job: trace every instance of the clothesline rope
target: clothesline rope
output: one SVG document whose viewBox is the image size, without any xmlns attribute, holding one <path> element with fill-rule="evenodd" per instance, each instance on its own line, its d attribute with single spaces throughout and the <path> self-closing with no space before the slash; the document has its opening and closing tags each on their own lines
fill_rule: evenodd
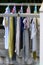
<svg viewBox="0 0 43 65">
<path fill-rule="evenodd" d="M 29 6 L 27 5 L 31 6 L 38 5 L 36 6 L 41 6 L 41 3 L 0 3 L 0 6 L 5 6 L 9 5 L 10 6 L 14 5 L 19 6 L 23 5 L 24 6 Z"/>
<path fill-rule="evenodd" d="M 32 14 L 34 13 L 30 14 L 26 13 L 21 13 L 9 14 L 11 13 L 7 14 L 1 14 L 0 12 L 0 17 L 12 16 L 14 17 L 15 15 L 15 17 L 19 16 L 23 17 L 27 17 L 27 16 L 32 18 L 35 17 L 37 18 L 38 17 L 39 19 L 40 15 L 41 14 L 36 13 L 38 14 Z"/>
</svg>

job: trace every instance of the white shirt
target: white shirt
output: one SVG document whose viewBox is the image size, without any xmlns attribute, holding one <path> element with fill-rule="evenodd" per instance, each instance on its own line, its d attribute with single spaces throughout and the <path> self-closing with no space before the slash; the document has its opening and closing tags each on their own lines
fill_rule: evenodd
<svg viewBox="0 0 43 65">
<path fill-rule="evenodd" d="M 31 39 L 35 37 L 33 36 L 35 36 L 37 31 L 36 26 L 34 22 L 34 21 L 33 19 L 31 26 Z"/>
</svg>

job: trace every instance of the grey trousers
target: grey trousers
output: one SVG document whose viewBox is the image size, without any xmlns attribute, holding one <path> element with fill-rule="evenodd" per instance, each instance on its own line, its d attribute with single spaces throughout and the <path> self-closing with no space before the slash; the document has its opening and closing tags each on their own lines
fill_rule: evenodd
<svg viewBox="0 0 43 65">
<path fill-rule="evenodd" d="M 29 45 L 29 29 L 25 29 L 23 32 L 23 46 L 24 54 L 23 52 L 24 56 L 24 60 L 25 58 L 27 61 L 30 56 Z"/>
</svg>

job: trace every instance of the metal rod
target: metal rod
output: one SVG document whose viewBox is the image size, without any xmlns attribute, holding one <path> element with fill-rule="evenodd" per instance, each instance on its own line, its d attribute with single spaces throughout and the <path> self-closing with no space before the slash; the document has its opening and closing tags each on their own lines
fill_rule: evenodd
<svg viewBox="0 0 43 65">
<path fill-rule="evenodd" d="M 31 6 L 38 5 L 36 6 L 41 6 L 41 3 L 0 3 L 0 6 L 8 6 L 6 5 L 13 6 L 14 5 L 19 6 L 23 5 L 24 6 L 29 6 L 27 5 Z"/>
<path fill-rule="evenodd" d="M 35 17 L 37 18 L 38 17 L 39 19 L 40 15 L 38 13 L 36 14 L 31 13 L 33 14 L 23 13 L 19 15 L 22 17 L 27 17 L 27 16 L 32 18 Z"/>
<path fill-rule="evenodd" d="M 31 13 L 33 14 L 23 13 L 19 13 L 21 14 L 15 13 L 17 14 L 0 14 L 0 17 L 4 17 L 8 16 L 11 17 L 11 16 L 15 17 L 13 16 L 17 17 L 18 16 L 23 17 L 27 17 L 27 16 L 32 18 L 35 17 L 37 18 L 38 17 L 39 19 L 40 15 L 41 14 L 35 14 Z"/>
<path fill-rule="evenodd" d="M 9 17 L 13 16 L 14 17 L 15 16 L 16 18 L 18 14 L 2 14 L 4 13 L 0 14 L 0 17 L 4 17 L 8 16 Z"/>
</svg>

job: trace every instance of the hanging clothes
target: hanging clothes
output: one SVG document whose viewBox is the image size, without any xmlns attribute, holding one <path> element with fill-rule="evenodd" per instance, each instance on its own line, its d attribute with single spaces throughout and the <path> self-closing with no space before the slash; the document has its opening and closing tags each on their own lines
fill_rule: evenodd
<svg viewBox="0 0 43 65">
<path fill-rule="evenodd" d="M 40 46 L 39 42 L 39 37 L 40 39 L 39 35 L 40 37 L 38 28 L 39 26 L 38 27 L 39 19 L 40 18 L 35 18 L 34 16 L 34 21 L 36 26 L 37 32 L 36 34 L 37 40 L 36 39 L 37 49 L 36 54 L 39 58 L 39 44 Z M 36 14 L 37 12 L 37 6 L 35 5 L 34 13 Z"/>
<path fill-rule="evenodd" d="M 38 18 L 37 17 L 36 22 L 37 34 L 37 50 L 36 54 L 37 52 L 37 57 L 39 57 L 40 53 L 39 54 L 40 50 L 39 52 L 40 46 L 40 19 Z"/>
<path fill-rule="evenodd" d="M 16 50 L 15 48 L 16 52 L 16 56 L 17 54 L 19 57 L 20 53 L 20 17 L 18 15 L 17 19 L 17 23 L 16 32 Z M 17 12 L 20 13 L 20 11 Z"/>
<path fill-rule="evenodd" d="M 32 19 L 31 28 L 31 33 L 32 45 L 33 57 L 35 59 L 36 59 L 36 55 L 37 47 L 37 39 L 36 35 L 37 31 L 36 26 L 34 22 L 34 19 Z"/>
<path fill-rule="evenodd" d="M 23 55 L 25 62 L 28 62 L 28 60 L 30 57 L 29 44 L 29 31 L 30 33 L 29 29 L 30 23 L 30 19 L 31 18 L 28 17 L 24 18 L 23 22 L 24 24 L 23 37 L 23 45 L 24 55 L 23 53 L 24 57 Z M 30 13 L 30 7 L 27 8 L 27 13 Z"/>
<path fill-rule="evenodd" d="M 23 49 L 23 28 L 24 26 L 23 21 L 23 17 L 20 17 L 20 49 Z M 23 13 L 23 6 L 21 6 L 20 11 L 20 13 Z"/>
<path fill-rule="evenodd" d="M 23 37 L 23 45 L 25 55 L 24 53 L 25 56 L 25 59 L 28 59 L 29 55 L 29 23 L 27 22 L 29 22 L 28 18 L 26 18 L 23 20 L 24 26 Z"/>
<path fill-rule="evenodd" d="M 29 48 L 31 52 L 32 50 L 32 44 L 31 35 L 30 26 L 31 18 L 28 17 L 29 21 L 28 25 L 29 23 Z M 27 13 L 31 13 L 30 7 L 28 6 L 26 10 Z"/>
<path fill-rule="evenodd" d="M 9 26 L 9 17 L 4 17 L 3 22 L 4 28 L 5 26 L 5 49 L 8 49 L 8 38 Z M 10 8 L 8 7 L 6 7 L 5 14 L 11 13 L 10 12 Z"/>
<path fill-rule="evenodd" d="M 13 25 L 14 35 L 13 40 L 14 38 L 14 50 L 15 52 L 15 47 L 16 43 L 15 45 L 16 41 L 16 31 L 17 21 L 17 17 L 13 17 Z M 15 4 L 12 10 L 12 13 L 15 14 L 16 12 L 16 7 Z"/>
<path fill-rule="evenodd" d="M 20 19 L 17 21 L 17 28 L 16 32 L 17 30 L 16 36 L 16 49 L 17 55 L 19 55 L 21 50 L 23 47 L 23 17 L 19 17 L 16 19 Z M 21 9 L 17 12 L 19 13 L 23 13 L 23 7 L 21 5 Z M 19 37 L 18 40 L 18 44 L 17 43 L 17 37 Z M 17 44 L 18 46 L 17 48 Z M 20 28 L 19 29 L 19 27 L 20 27 Z"/>
<path fill-rule="evenodd" d="M 13 28 L 13 17 L 10 17 L 9 20 L 10 20 L 9 23 L 10 23 L 9 28 L 9 37 L 8 42 L 8 46 L 9 58 L 12 59 L 13 58 L 14 48 L 14 41 L 13 37 L 14 33 Z M 11 12 L 11 14 L 12 14 L 12 13 Z"/>
<path fill-rule="evenodd" d="M 34 40 L 36 40 L 35 44 L 36 46 L 36 53 L 35 51 L 36 54 L 34 55 L 38 56 L 39 49 L 38 51 L 39 45 L 39 41 L 38 36 L 39 38 L 38 29 L 38 18 L 35 18 L 34 16 L 33 20 L 37 31 L 36 30 L 36 35 Z M 34 11 L 35 15 L 37 12 L 37 6 L 35 4 Z"/>
</svg>

